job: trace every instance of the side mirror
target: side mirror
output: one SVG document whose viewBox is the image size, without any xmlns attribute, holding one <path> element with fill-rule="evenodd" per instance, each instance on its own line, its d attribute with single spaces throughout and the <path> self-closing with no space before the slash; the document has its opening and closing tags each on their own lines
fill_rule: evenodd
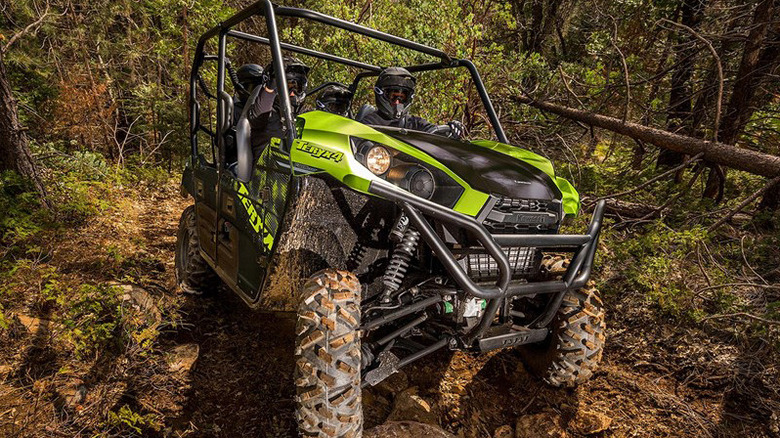
<svg viewBox="0 0 780 438">
<path fill-rule="evenodd" d="M 241 115 L 236 125 L 236 134 L 235 138 L 237 151 L 237 162 L 236 175 L 239 180 L 243 182 L 248 182 L 251 178 L 253 164 L 253 155 L 251 143 L 251 126 L 248 120 L 248 114 L 249 110 L 253 105 L 263 87 L 257 85 L 246 101 Z"/>
</svg>

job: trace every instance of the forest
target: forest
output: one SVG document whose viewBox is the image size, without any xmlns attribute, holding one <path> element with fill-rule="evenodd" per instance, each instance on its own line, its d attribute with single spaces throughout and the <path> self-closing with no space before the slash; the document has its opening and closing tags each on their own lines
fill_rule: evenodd
<svg viewBox="0 0 780 438">
<path fill-rule="evenodd" d="M 412 363 L 380 383 L 362 390 L 364 437 L 780 437 L 780 0 L 451 0 L 279 0 L 282 5 L 313 10 L 433 47 L 476 64 L 510 144 L 546 157 L 581 196 L 580 214 L 562 227 L 566 233 L 582 233 L 601 200 L 606 210 L 590 284 L 600 290 L 606 317 L 606 339 L 601 363 L 590 380 L 571 389 L 547 386 L 525 368 L 515 347 L 479 354 L 444 349 Z M 182 174 L 191 159 L 190 80 L 199 36 L 254 2 L 247 0 L 0 0 L 0 379 L 0 437 L 188 437 L 297 436 L 294 348 L 297 315 L 251 310 L 226 287 L 207 297 L 183 293 L 174 274 L 179 217 L 193 201 L 182 188 Z M 464 70 L 419 72 L 412 112 L 436 123 L 462 122 L 468 139 L 497 139 L 473 80 Z M 411 65 L 431 60 L 414 52 L 294 17 L 278 17 L 280 41 L 381 66 Z M 358 70 L 297 54 L 310 68 L 309 87 L 328 81 L 350 82 Z M 231 43 L 226 47 L 233 65 L 270 63 L 268 48 Z M 353 109 L 374 100 L 373 86 L 365 80 L 354 96 Z M 255 16 L 240 30 L 265 35 L 265 21 Z M 217 79 L 217 68 L 205 74 L 207 82 Z"/>
</svg>

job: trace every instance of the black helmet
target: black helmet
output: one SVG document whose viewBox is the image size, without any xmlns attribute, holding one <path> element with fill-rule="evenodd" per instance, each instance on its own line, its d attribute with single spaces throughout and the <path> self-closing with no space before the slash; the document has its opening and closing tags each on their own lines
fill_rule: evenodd
<svg viewBox="0 0 780 438">
<path fill-rule="evenodd" d="M 399 119 L 406 115 L 413 101 L 416 79 L 408 70 L 400 67 L 390 67 L 383 70 L 378 76 L 375 87 L 375 99 L 380 115 L 387 119 Z"/>
<path fill-rule="evenodd" d="M 248 98 L 253 87 L 263 82 L 263 69 L 260 65 L 254 64 L 245 64 L 236 71 L 236 78 L 238 82 L 243 88 L 243 90 L 239 89 L 239 95 L 244 99 Z"/>
<path fill-rule="evenodd" d="M 316 109 L 344 116 L 347 116 L 353 95 L 347 88 L 337 85 L 329 85 L 320 92 L 316 100 Z"/>
<path fill-rule="evenodd" d="M 306 95 L 306 91 L 308 83 L 308 74 L 311 68 L 296 58 L 289 56 L 283 56 L 283 62 L 285 66 L 286 79 L 288 86 L 288 91 L 296 93 L 289 98 L 294 111 L 297 112 Z M 265 69 L 265 78 L 267 86 L 275 79 L 275 69 L 272 61 Z"/>
</svg>

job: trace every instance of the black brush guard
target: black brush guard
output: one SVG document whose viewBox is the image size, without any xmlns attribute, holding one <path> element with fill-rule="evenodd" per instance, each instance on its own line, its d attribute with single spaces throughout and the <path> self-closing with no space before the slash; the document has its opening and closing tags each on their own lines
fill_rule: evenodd
<svg viewBox="0 0 780 438">
<path fill-rule="evenodd" d="M 597 203 L 590 223 L 585 234 L 490 234 L 484 226 L 472 217 L 453 211 L 433 202 L 414 196 L 388 183 L 372 182 L 368 192 L 399 204 L 460 289 L 448 291 L 452 293 L 464 292 L 468 295 L 488 300 L 481 322 L 462 339 L 467 346 L 482 338 L 490 327 L 502 304 L 507 298 L 540 294 L 555 294 L 541 315 L 529 325 L 528 329 L 540 329 L 548 326 L 560 307 L 567 290 L 583 288 L 589 280 L 600 234 L 605 205 L 605 200 Z M 499 277 L 494 286 L 484 287 L 477 284 L 469 277 L 425 216 L 462 227 L 474 236 L 498 265 Z M 523 283 L 512 283 L 511 268 L 506 254 L 501 247 L 534 247 L 544 250 L 557 250 L 575 253 L 562 280 Z M 370 321 L 365 325 L 374 326 Z"/>
</svg>

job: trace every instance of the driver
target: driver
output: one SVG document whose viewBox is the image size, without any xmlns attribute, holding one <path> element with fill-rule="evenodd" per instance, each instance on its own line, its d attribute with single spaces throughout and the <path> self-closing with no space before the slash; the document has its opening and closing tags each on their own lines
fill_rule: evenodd
<svg viewBox="0 0 780 438">
<path fill-rule="evenodd" d="M 428 132 L 437 132 L 452 138 L 461 139 L 464 133 L 464 127 L 460 121 L 452 121 L 445 125 L 435 125 L 420 117 L 409 114 L 409 109 L 413 102 L 416 79 L 407 69 L 399 67 L 387 67 L 379 74 L 374 89 L 377 108 L 368 106 L 363 107 L 357 117 L 357 121 L 366 124 L 396 127 Z"/>
<path fill-rule="evenodd" d="M 350 105 L 353 97 L 353 93 L 343 86 L 337 85 L 329 85 L 320 92 L 316 100 L 316 108 L 319 110 L 347 117 L 349 117 L 350 109 Z"/>
<path fill-rule="evenodd" d="M 282 113 L 277 95 L 277 82 L 273 62 L 264 69 L 264 87 L 249 108 L 247 117 L 251 127 L 251 143 L 255 162 L 262 151 L 272 138 L 285 138 L 286 132 L 286 126 L 282 121 Z M 284 56 L 283 61 L 285 68 L 285 78 L 287 85 L 294 118 L 298 113 L 306 95 L 309 67 L 295 57 Z"/>
</svg>

